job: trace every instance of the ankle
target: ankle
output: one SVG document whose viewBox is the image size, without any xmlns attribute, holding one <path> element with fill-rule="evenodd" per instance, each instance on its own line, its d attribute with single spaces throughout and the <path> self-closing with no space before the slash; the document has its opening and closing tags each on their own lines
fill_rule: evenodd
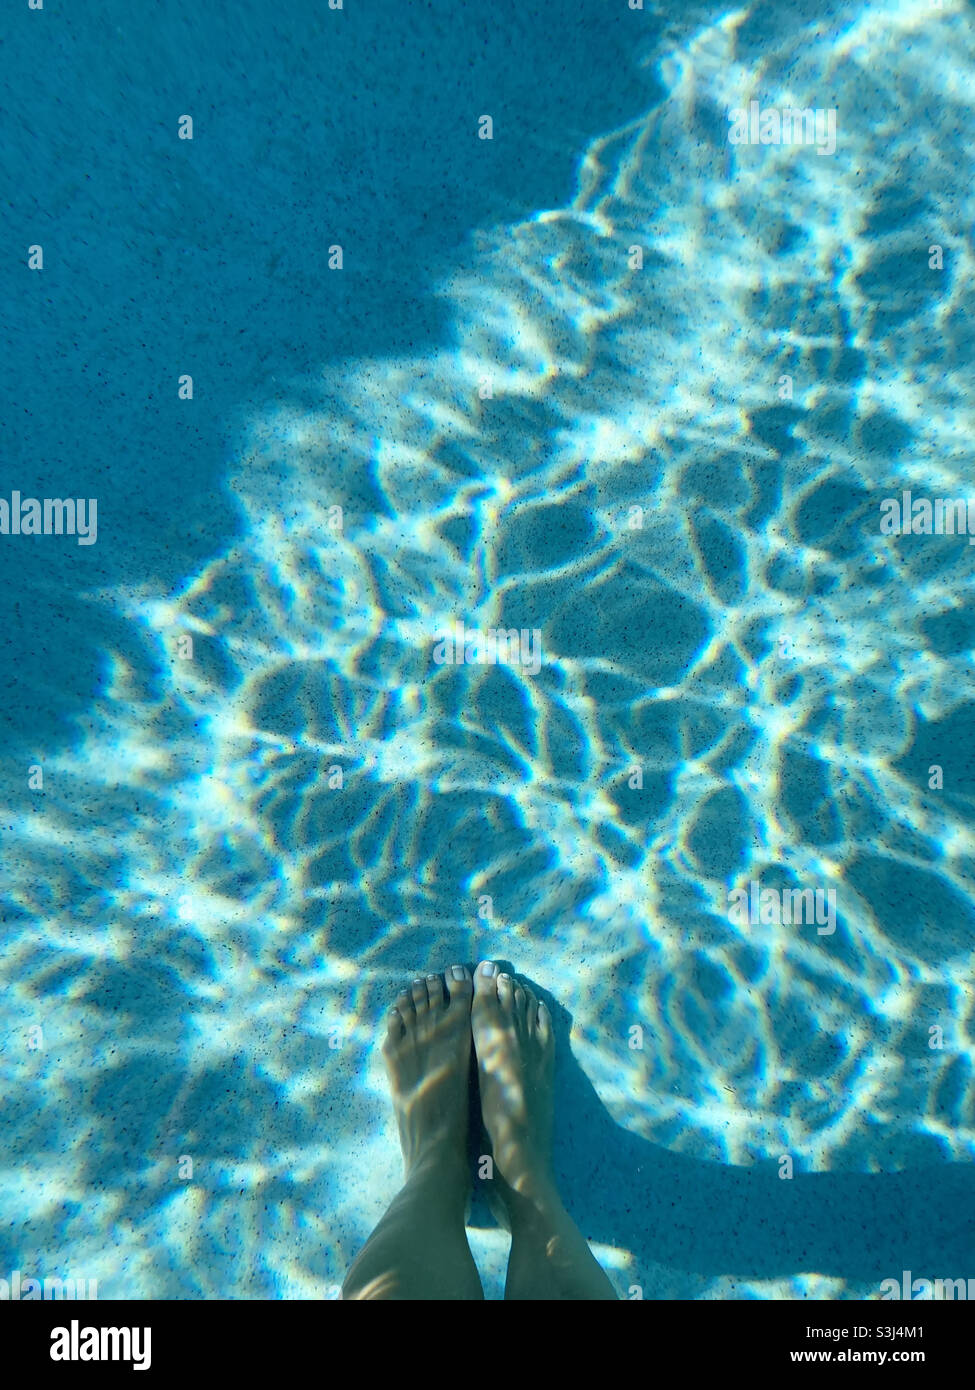
<svg viewBox="0 0 975 1390">
<path fill-rule="evenodd" d="M 407 1182 L 413 1184 L 431 1183 L 441 1185 L 448 1190 L 458 1188 L 466 1191 L 471 1185 L 470 1169 L 465 1150 L 453 1140 L 429 1140 L 410 1153 L 403 1153 Z"/>
<path fill-rule="evenodd" d="M 549 1147 L 521 1141 L 516 1144 L 504 1145 L 496 1152 L 496 1165 L 503 1182 L 508 1188 L 537 1202 L 557 1199 L 556 1185 Z"/>
<path fill-rule="evenodd" d="M 539 1213 L 550 1213 L 562 1209 L 562 1203 L 551 1166 L 540 1164 L 523 1170 L 505 1183 L 505 1198 L 509 1211 L 529 1217 Z"/>
</svg>

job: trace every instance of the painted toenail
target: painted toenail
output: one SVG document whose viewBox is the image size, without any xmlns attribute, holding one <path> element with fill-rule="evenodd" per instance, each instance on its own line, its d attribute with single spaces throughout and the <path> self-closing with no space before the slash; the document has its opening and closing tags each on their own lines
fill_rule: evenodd
<svg viewBox="0 0 975 1390">
<path fill-rule="evenodd" d="M 461 982 L 464 978 L 464 970 L 462 966 L 456 965 L 451 966 L 451 972 L 454 979 Z"/>
<path fill-rule="evenodd" d="M 501 973 L 498 977 L 499 981 L 510 983 L 510 976 L 505 973 Z"/>
<path fill-rule="evenodd" d="M 428 981 L 433 981 L 439 978 L 438 974 L 432 973 L 426 977 Z"/>
<path fill-rule="evenodd" d="M 487 961 L 480 963 L 479 970 L 480 974 L 485 977 L 493 977 L 497 972 L 498 967 L 494 962 Z"/>
</svg>

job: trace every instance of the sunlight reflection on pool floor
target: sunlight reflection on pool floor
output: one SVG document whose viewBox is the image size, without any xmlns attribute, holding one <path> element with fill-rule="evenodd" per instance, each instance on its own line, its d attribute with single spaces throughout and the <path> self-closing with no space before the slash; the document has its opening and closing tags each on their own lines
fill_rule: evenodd
<svg viewBox="0 0 975 1390">
<path fill-rule="evenodd" d="M 879 499 L 908 487 L 961 496 L 973 461 L 968 340 L 960 297 L 931 289 L 906 304 L 886 265 L 907 234 L 880 227 L 890 203 L 924 202 L 914 241 L 950 245 L 974 213 L 970 153 L 951 132 L 970 129 L 975 47 L 960 10 L 925 24 L 919 6 L 890 5 L 833 39 L 812 29 L 771 47 L 736 39 L 745 11 L 698 35 L 661 63 L 671 97 L 640 124 L 599 141 L 582 164 L 576 204 L 476 238 L 477 265 L 443 282 L 454 341 L 428 358 L 349 363 L 308 381 L 320 409 L 278 402 L 253 423 L 230 483 L 248 519 L 244 537 L 172 596 L 118 595 L 159 660 L 159 680 L 119 656 L 78 747 L 54 770 L 43 824 L 14 824 L 15 856 L 7 1036 L 43 1023 L 44 1051 L 1 1054 L 8 1090 L 40 1079 L 44 1104 L 18 1110 L 3 1177 L 4 1214 L 25 1227 L 18 1256 L 97 1276 L 106 1296 L 318 1296 L 336 1281 L 396 1186 L 399 1165 L 374 1038 L 375 1019 L 407 974 L 489 954 L 509 958 L 572 1013 L 574 1055 L 618 1125 L 678 1154 L 741 1166 L 789 1152 L 804 1171 L 884 1171 L 975 1158 L 972 772 L 950 762 L 957 722 L 973 698 L 971 651 L 926 646 L 924 625 L 968 598 L 975 555 L 964 543 L 876 535 Z M 724 113 L 760 90 L 766 101 L 814 106 L 827 74 L 842 115 L 838 154 L 726 145 Z M 605 1245 L 616 1283 L 660 1297 L 862 1297 L 867 1290 L 813 1269 L 765 1282 L 637 1269 L 627 1249 Z M 752 881 L 837 887 L 837 932 L 728 922 L 727 892 Z M 432 642 L 454 622 L 542 630 L 542 671 L 433 664 Z M 947 793 L 928 791 L 929 750 L 943 750 Z M 775 393 L 784 372 L 797 384 L 788 419 Z M 878 134 L 877 101 L 898 109 L 897 128 Z M 174 1179 L 181 1154 L 194 1157 L 194 1187 Z M 632 244 L 647 248 L 643 270 L 627 268 Z M 944 1051 L 927 1048 L 930 1025 L 944 1027 Z M 343 507 L 342 534 L 326 532 L 333 506 Z M 476 1237 L 493 1262 L 498 1238 Z"/>
</svg>

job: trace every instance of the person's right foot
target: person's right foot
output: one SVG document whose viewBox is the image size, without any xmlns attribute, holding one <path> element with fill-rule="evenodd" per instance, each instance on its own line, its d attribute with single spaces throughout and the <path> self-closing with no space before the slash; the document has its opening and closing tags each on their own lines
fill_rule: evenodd
<svg viewBox="0 0 975 1390">
<path fill-rule="evenodd" d="M 505 1185 L 526 1196 L 553 1186 L 551 1160 L 554 1042 L 549 1011 L 526 986 L 501 973 L 493 962 L 482 962 L 475 972 L 471 1024 L 478 1069 L 482 1116 L 492 1144 L 494 1165 L 502 1195 Z"/>
</svg>

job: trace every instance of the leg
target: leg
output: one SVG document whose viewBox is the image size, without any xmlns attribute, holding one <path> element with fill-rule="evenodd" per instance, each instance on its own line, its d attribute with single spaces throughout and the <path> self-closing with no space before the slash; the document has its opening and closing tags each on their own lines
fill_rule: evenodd
<svg viewBox="0 0 975 1390">
<path fill-rule="evenodd" d="M 476 970 L 472 1022 L 484 1122 L 492 1143 L 495 1176 L 492 1187 L 503 1205 L 513 1237 L 504 1298 L 514 1300 L 615 1300 L 617 1295 L 558 1196 L 551 1163 L 554 1043 L 548 1010 L 527 988 L 498 973 L 495 964 L 485 961 Z"/>
<path fill-rule="evenodd" d="M 465 1222 L 471 1179 L 467 1152 L 468 1092 L 471 1045 L 470 1014 L 473 981 L 466 967 L 454 966 L 447 972 L 446 999 L 442 975 L 414 981 L 411 990 L 401 993 L 389 1015 L 383 1052 L 389 1074 L 406 1169 L 405 1183 L 347 1274 L 342 1299 L 483 1299 L 483 1292 L 466 1237 Z"/>
</svg>

